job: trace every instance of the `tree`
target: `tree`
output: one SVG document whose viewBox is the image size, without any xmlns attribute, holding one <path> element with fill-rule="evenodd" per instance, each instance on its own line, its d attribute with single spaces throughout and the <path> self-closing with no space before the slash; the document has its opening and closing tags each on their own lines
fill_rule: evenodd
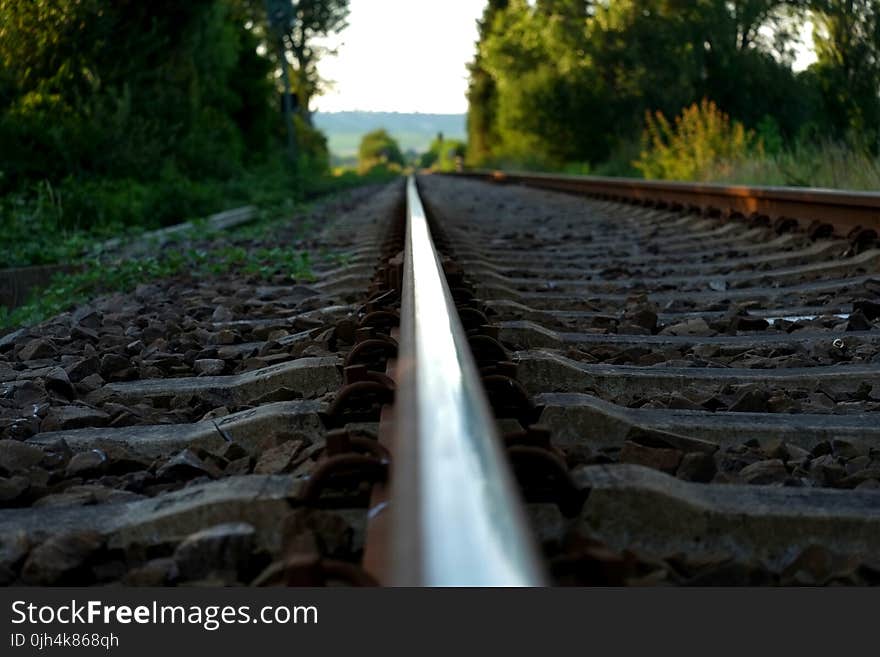
<svg viewBox="0 0 880 657">
<path fill-rule="evenodd" d="M 496 162 L 554 168 L 573 162 L 599 163 L 636 145 L 646 112 L 660 112 L 669 117 L 706 97 L 748 128 L 773 125 L 782 139 L 792 139 L 815 116 L 817 87 L 812 78 L 793 72 L 796 36 L 806 18 L 806 10 L 819 0 L 510 0 L 489 4 L 479 25 L 480 39 L 470 71 L 468 126 L 470 164 Z M 849 0 L 857 3 L 877 5 L 878 0 Z"/>
<path fill-rule="evenodd" d="M 437 135 L 430 145 L 428 151 L 422 154 L 417 164 L 422 168 L 430 168 L 440 171 L 452 171 L 456 170 L 458 163 L 466 156 L 467 148 L 465 143 L 459 140 L 449 139 L 445 139 L 442 132 Z"/>
<path fill-rule="evenodd" d="M 244 27 L 248 8 L 242 0 L 182 3 L 166 0 L 144 3 L 133 0 L 35 0 L 31 2 L 0 1 L 0 106 L 0 152 L 4 153 L 2 184 L 13 187 L 32 179 L 60 180 L 67 175 L 151 178 L 170 167 L 190 176 L 230 176 L 243 159 L 265 153 L 271 138 L 271 119 L 275 106 L 269 75 L 271 63 L 256 53 L 257 37 Z"/>
<path fill-rule="evenodd" d="M 404 157 L 396 140 L 383 129 L 378 129 L 365 134 L 362 138 L 358 152 L 359 170 L 365 172 L 378 165 L 396 165 L 402 168 L 405 164 Z"/>
<path fill-rule="evenodd" d="M 329 157 L 325 147 L 314 148 L 324 143 L 312 125 L 310 106 L 311 100 L 320 90 L 321 79 L 316 68 L 320 57 L 336 51 L 315 44 L 315 39 L 343 30 L 347 26 L 348 0 L 240 0 L 249 6 L 255 32 L 261 36 L 269 58 L 275 65 L 286 126 L 289 153 L 295 159 L 304 154 L 306 160 L 328 162 Z"/>
<path fill-rule="evenodd" d="M 880 2 L 876 0 L 820 0 L 815 3 L 814 24 L 814 38 L 818 60 L 811 70 L 821 91 L 824 114 L 829 130 L 840 138 L 844 136 L 876 152 L 880 149 Z"/>
<path fill-rule="evenodd" d="M 314 44 L 316 38 L 322 38 L 341 31 L 346 27 L 349 13 L 349 0 L 299 0 L 295 5 L 295 12 L 292 26 L 287 36 L 290 51 L 296 63 L 296 81 L 295 88 L 298 95 L 303 117 L 310 123 L 310 101 L 320 89 L 321 79 L 317 70 L 317 64 L 321 56 L 336 52 Z"/>
<path fill-rule="evenodd" d="M 468 65 L 470 77 L 467 95 L 469 107 L 467 118 L 467 129 L 469 149 L 468 158 L 471 163 L 477 165 L 484 164 L 492 159 L 492 147 L 498 138 L 495 130 L 497 107 L 497 92 L 494 78 L 484 69 L 483 54 L 484 44 L 490 33 L 496 15 L 507 8 L 508 0 L 489 0 L 482 17 L 478 22 L 479 39 L 476 45 L 476 53 L 474 61 Z"/>
<path fill-rule="evenodd" d="M 505 10 L 497 13 L 481 47 L 484 70 L 494 79 L 495 105 L 492 112 L 494 127 L 487 133 L 493 140 L 491 149 L 496 159 L 525 162 L 532 166 L 558 166 L 565 161 L 597 158 L 607 151 L 607 131 L 600 128 L 607 122 L 608 107 L 603 102 L 608 96 L 589 52 L 590 44 L 586 28 L 593 11 L 592 4 L 581 0 L 560 0 L 538 3 L 533 7 L 525 0 L 510 0 Z"/>
<path fill-rule="evenodd" d="M 349 11 L 349 0 L 242 0 L 248 3 L 258 31 L 263 35 L 269 56 L 275 63 L 281 77 L 290 74 L 292 87 L 297 96 L 299 113 L 309 124 L 311 119 L 309 110 L 311 99 L 321 91 L 321 79 L 317 69 L 317 64 L 322 56 L 335 54 L 334 50 L 316 44 L 315 40 L 340 32 L 346 28 Z"/>
</svg>

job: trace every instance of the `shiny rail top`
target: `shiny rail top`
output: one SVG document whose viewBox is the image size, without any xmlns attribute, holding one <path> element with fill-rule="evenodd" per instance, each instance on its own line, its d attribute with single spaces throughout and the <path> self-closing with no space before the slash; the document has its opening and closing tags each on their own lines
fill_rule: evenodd
<svg viewBox="0 0 880 657">
<path fill-rule="evenodd" d="M 510 472 L 470 349 L 451 297 L 430 232 L 413 176 L 407 182 L 407 223 L 395 408 L 397 429 L 392 470 L 392 548 L 391 584 L 405 586 L 534 586 L 544 584 L 516 485 Z"/>
</svg>

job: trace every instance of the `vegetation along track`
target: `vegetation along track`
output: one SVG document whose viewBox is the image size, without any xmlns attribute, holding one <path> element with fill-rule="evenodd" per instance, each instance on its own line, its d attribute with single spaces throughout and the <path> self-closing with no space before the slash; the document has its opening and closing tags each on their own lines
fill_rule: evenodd
<svg viewBox="0 0 880 657">
<path fill-rule="evenodd" d="M 315 281 L 272 284 L 234 276 L 172 281 L 105 298 L 0 341 L 0 582 L 34 584 L 370 584 L 775 584 L 876 583 L 880 578 L 880 456 L 873 413 L 880 407 L 880 278 L 875 235 L 867 222 L 827 225 L 776 217 L 726 215 L 722 202 L 697 213 L 697 201 L 600 199 L 446 176 L 424 176 L 407 188 L 400 182 L 327 210 L 334 220 L 309 244 L 343 254 L 338 265 L 318 267 Z"/>
</svg>

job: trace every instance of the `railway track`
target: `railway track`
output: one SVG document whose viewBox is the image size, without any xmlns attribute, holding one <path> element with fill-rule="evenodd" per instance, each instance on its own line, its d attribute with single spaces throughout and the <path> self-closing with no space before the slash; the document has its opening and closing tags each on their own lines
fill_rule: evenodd
<svg viewBox="0 0 880 657">
<path fill-rule="evenodd" d="M 106 299 L 0 341 L 0 582 L 34 584 L 399 584 L 403 585 L 678 584 L 876 584 L 880 577 L 880 452 L 875 412 L 880 408 L 880 257 L 870 213 L 879 203 L 871 195 L 756 193 L 555 178 L 476 175 L 484 180 L 428 175 L 327 209 L 336 219 L 304 246 L 340 253 L 334 264 L 319 265 L 313 282 L 234 277 L 170 281 Z M 823 205 L 837 209 L 817 216 L 803 210 Z"/>
</svg>

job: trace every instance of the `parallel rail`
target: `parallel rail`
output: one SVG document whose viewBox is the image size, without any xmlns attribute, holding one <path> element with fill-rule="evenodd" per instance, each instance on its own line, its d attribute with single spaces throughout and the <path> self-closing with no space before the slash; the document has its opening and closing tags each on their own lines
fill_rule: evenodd
<svg viewBox="0 0 880 657">
<path fill-rule="evenodd" d="M 392 584 L 407 586 L 535 586 L 543 583 L 539 562 L 512 474 L 509 469 L 468 342 L 457 313 L 433 241 L 413 177 L 407 182 L 407 224 L 401 310 L 401 337 L 397 361 L 398 391 L 395 404 L 397 432 L 392 471 Z"/>
<path fill-rule="evenodd" d="M 590 176 L 473 170 L 453 175 L 576 193 L 614 200 L 697 208 L 701 210 L 748 216 L 761 215 L 773 220 L 783 219 L 796 220 L 808 228 L 812 225 L 815 231 L 828 226 L 841 236 L 860 229 L 877 232 L 880 227 L 880 194 L 872 192 L 840 191 L 827 189 L 730 185 L 658 181 Z"/>
<path fill-rule="evenodd" d="M 518 458 L 515 433 L 507 438 L 524 497 L 531 503 L 557 502 L 559 515 L 574 519 L 569 529 L 559 530 L 534 509 L 553 582 L 620 585 L 638 581 L 651 570 L 653 582 L 714 583 L 874 582 L 855 569 L 845 575 L 801 568 L 813 552 L 842 555 L 856 565 L 878 553 L 880 472 L 874 451 L 878 402 L 859 393 L 880 371 L 880 300 L 875 281 L 880 268 L 875 221 L 847 240 L 783 230 L 779 223 L 713 220 L 728 207 L 700 216 L 683 210 L 697 202 L 680 196 L 668 201 L 616 202 L 626 194 L 601 186 L 618 184 L 645 193 L 657 187 L 651 183 L 514 175 L 501 180 L 616 199 L 587 200 L 430 176 L 421 181 L 425 202 L 444 245 L 515 367 L 510 375 L 525 393 L 520 399 L 492 399 L 498 415 L 534 432 L 529 441 L 564 459 L 558 481 L 570 480 L 572 505 L 563 485 L 548 495 L 543 472 Z M 880 195 L 783 190 L 803 200 L 812 194 L 839 209 L 880 206 Z M 584 538 L 611 548 L 611 555 L 590 555 Z M 530 398 L 536 412 L 521 412 Z M 730 578 L 733 562 L 742 574 Z"/>
<path fill-rule="evenodd" d="M 525 522 L 520 496 L 508 466 L 468 343 L 455 309 L 413 176 L 407 182 L 407 220 L 401 307 L 400 343 L 397 367 L 398 391 L 395 406 L 396 437 L 392 475 L 392 518 L 390 583 L 400 585 L 439 586 L 449 585 L 532 586 L 544 583 L 540 562 Z M 880 194 L 825 190 L 730 186 L 571 176 L 474 171 L 456 175 L 665 207 L 693 208 L 727 215 L 764 216 L 773 220 L 798 220 L 815 231 L 846 233 L 880 228 Z"/>
</svg>

